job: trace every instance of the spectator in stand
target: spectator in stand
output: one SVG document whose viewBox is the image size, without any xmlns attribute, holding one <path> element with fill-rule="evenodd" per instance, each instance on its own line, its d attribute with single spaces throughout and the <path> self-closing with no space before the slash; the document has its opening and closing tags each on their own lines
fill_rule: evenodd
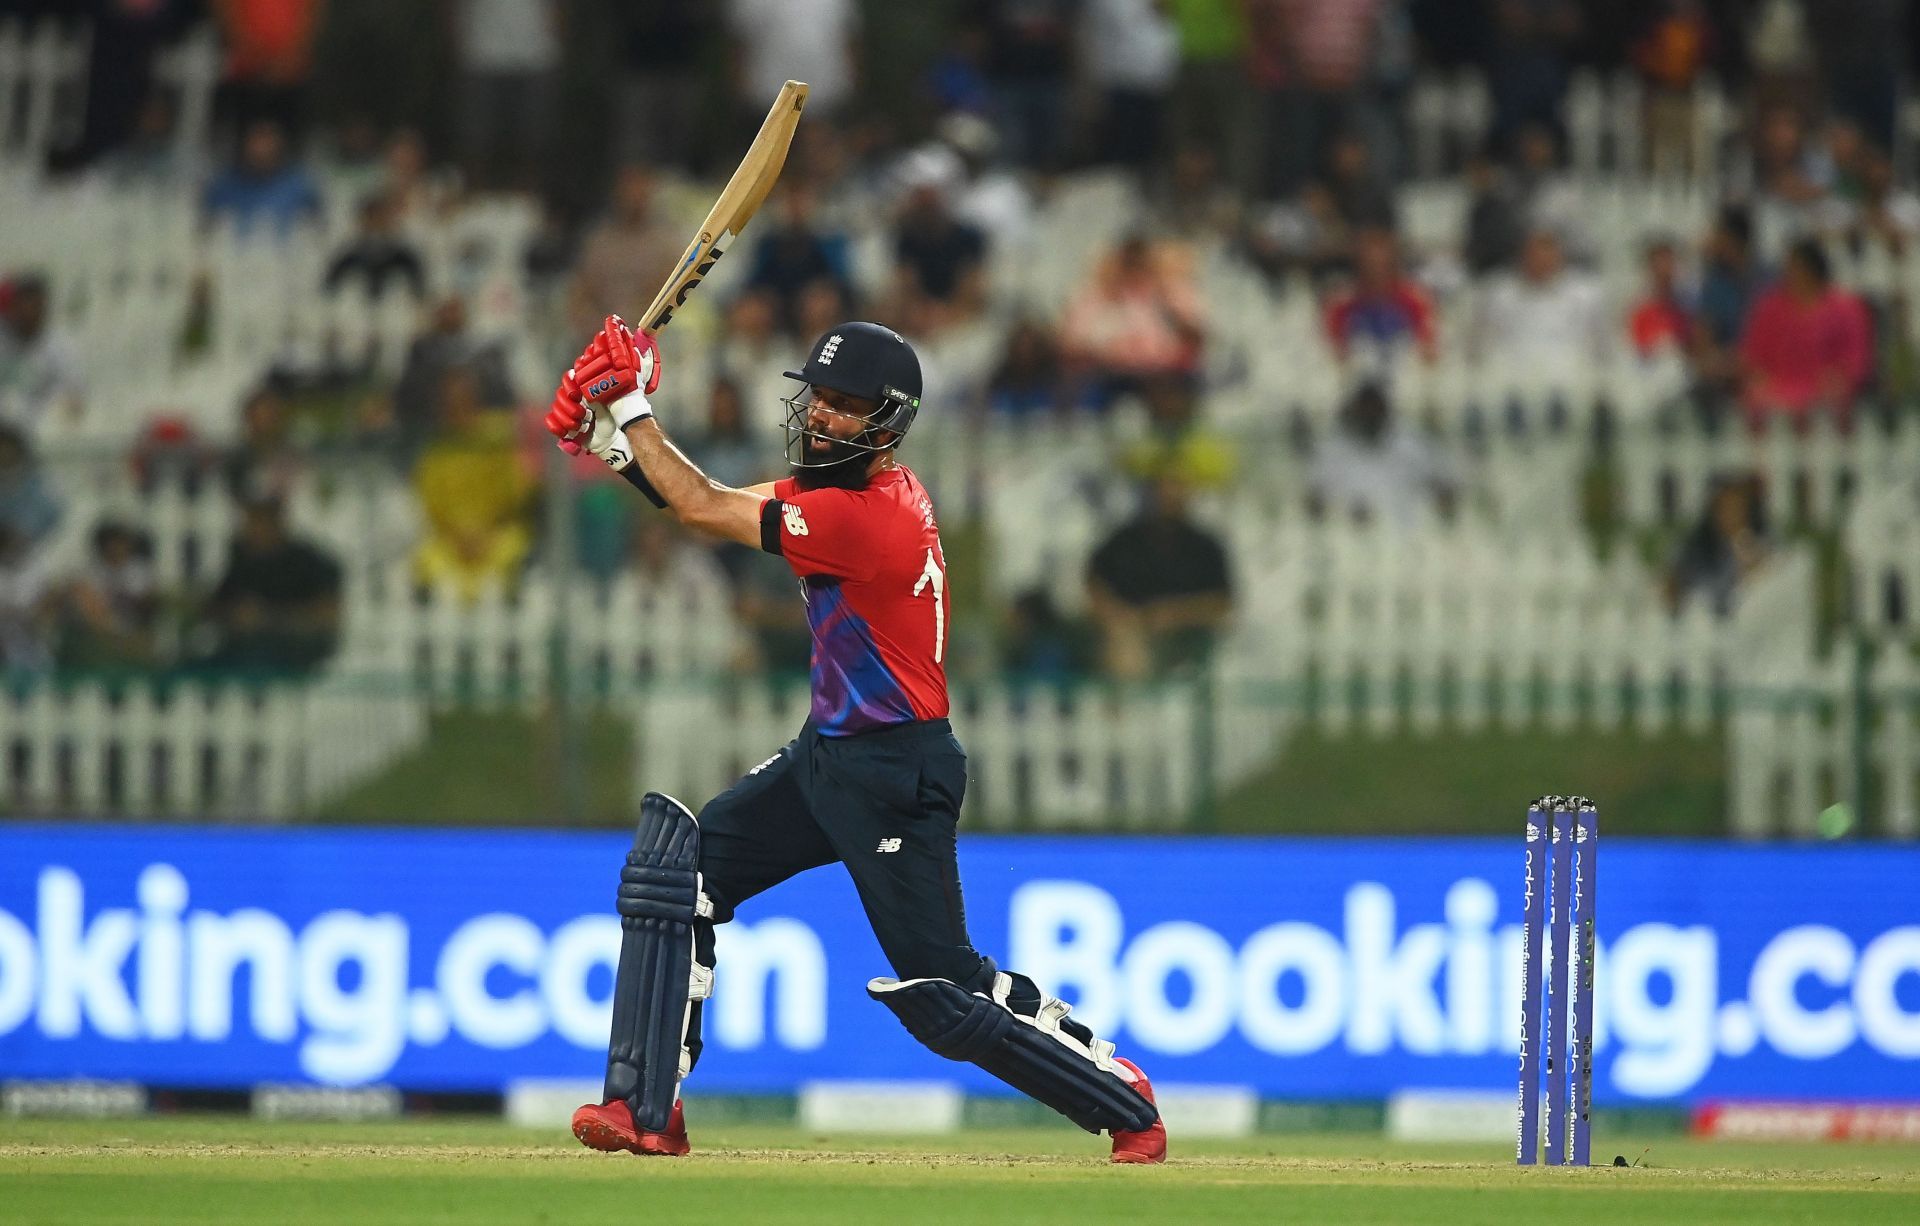
<svg viewBox="0 0 1920 1226">
<path fill-rule="evenodd" d="M 470 329 L 465 298 L 451 293 L 433 308 L 426 330 L 412 342 L 394 392 L 390 409 L 377 424 L 395 434 L 395 457 L 409 465 L 442 418 L 441 398 L 449 371 L 463 370 L 476 377 L 482 402 L 493 405 L 510 405 L 516 400 L 504 344 L 477 335 Z"/>
<path fill-rule="evenodd" d="M 1079 57 L 1086 79 L 1101 96 L 1094 154 L 1099 163 L 1123 165 L 1143 172 L 1156 161 L 1164 141 L 1168 102 L 1179 67 L 1179 33 L 1161 0 L 1085 0 L 1081 19 Z"/>
<path fill-rule="evenodd" d="M 1183 144 L 1174 150 L 1167 173 L 1155 186 L 1146 228 L 1168 239 L 1193 244 L 1204 244 L 1226 240 L 1240 232 L 1243 218 L 1243 201 L 1231 182 L 1222 175 L 1216 155 L 1204 144 Z"/>
<path fill-rule="evenodd" d="M 293 445 L 290 434 L 289 408 L 281 394 L 271 386 L 262 386 L 248 395 L 241 408 L 240 437 L 221 462 L 222 478 L 231 496 L 240 503 L 268 499 L 284 501 L 291 496 L 304 465 L 301 451 Z"/>
<path fill-rule="evenodd" d="M 1694 325 L 1693 341 L 1696 374 L 1708 391 L 1725 394 L 1737 390 L 1740 374 L 1739 346 L 1749 313 L 1763 283 L 1753 244 L 1751 215 L 1743 206 L 1725 205 L 1719 211 L 1704 244 L 1704 261 Z"/>
<path fill-rule="evenodd" d="M 351 112 L 321 132 L 318 151 L 313 161 L 325 198 L 363 200 L 373 195 L 384 193 L 394 197 L 396 214 L 401 212 L 400 193 L 386 185 L 387 169 L 384 162 L 383 132 L 370 115 L 360 112 Z"/>
<path fill-rule="evenodd" d="M 761 552 L 742 546 L 724 546 L 720 561 L 734 580 L 734 615 L 746 632 L 747 642 L 740 663 L 745 672 L 790 677 L 804 675 L 808 670 L 812 645 L 805 603 L 793 599 L 793 576 L 791 568 Z"/>
<path fill-rule="evenodd" d="M 436 225 L 458 195 L 456 178 L 447 172 L 435 170 L 430 164 L 429 152 L 424 139 L 417 130 L 402 127 L 388 137 L 382 155 L 379 188 L 395 200 L 401 226 L 405 228 Z"/>
<path fill-rule="evenodd" d="M 833 119 L 854 100 L 860 68 L 861 12 L 856 0 L 728 0 L 728 29 L 734 41 L 732 66 L 735 95 L 743 127 L 755 130 L 786 80 L 800 80 L 809 83 L 808 112 Z"/>
<path fill-rule="evenodd" d="M 1471 194 L 1461 248 L 1467 271 L 1476 276 L 1484 276 L 1508 267 L 1517 259 L 1528 229 L 1525 201 L 1511 178 L 1486 150 L 1477 150 L 1467 160 L 1464 175 Z"/>
<path fill-rule="evenodd" d="M 207 662 L 211 667 L 254 673 L 295 673 L 311 670 L 333 653 L 340 629 L 341 573 L 338 563 L 321 549 L 289 535 L 281 502 L 267 497 L 245 502 L 226 573 L 210 597 L 207 608 L 217 646 Z"/>
<path fill-rule="evenodd" d="M 107 520 L 94 527 L 88 566 L 68 587 L 61 602 L 59 659 L 68 668 L 147 668 L 158 664 L 160 595 L 151 560 L 151 542 L 142 532 L 123 522 Z"/>
<path fill-rule="evenodd" d="M 1831 163 L 1809 138 L 1806 123 L 1800 112 L 1790 105 L 1776 104 L 1766 109 L 1758 119 L 1753 156 L 1753 213 L 1757 248 L 1764 259 L 1779 259 L 1795 236 L 1817 230 L 1821 224 L 1833 172 Z"/>
<path fill-rule="evenodd" d="M 1855 249 L 1877 245 L 1897 260 L 1905 255 L 1920 232 L 1920 199 L 1913 191 L 1897 185 L 1891 160 L 1883 150 L 1869 145 L 1861 154 L 1858 200 L 1848 220 L 1845 236 Z"/>
<path fill-rule="evenodd" d="M 1008 334 L 1001 360 L 988 381 L 986 403 L 991 414 L 1010 420 L 1059 416 L 1084 405 L 1085 397 L 1069 377 L 1062 361 L 1056 337 L 1045 324 L 1030 318 L 1018 321 Z"/>
<path fill-rule="evenodd" d="M 1808 33 L 1817 51 L 1823 78 L 1837 112 L 1862 128 L 1869 139 L 1884 148 L 1894 143 L 1904 60 L 1912 53 L 1914 33 L 1910 0 L 1821 0 L 1806 7 L 1819 18 L 1808 23 Z"/>
<path fill-rule="evenodd" d="M 59 524 L 62 509 L 41 467 L 36 463 L 32 448 L 25 434 L 12 426 L 0 424 L 0 527 L 6 527 L 27 549 L 36 549 L 47 541 Z"/>
<path fill-rule="evenodd" d="M 1179 35 L 1180 65 L 1173 99 L 1174 158 L 1189 152 L 1198 153 L 1214 167 L 1224 167 L 1227 180 L 1236 185 L 1246 184 L 1251 142 L 1249 96 L 1245 58 L 1248 50 L 1247 11 L 1243 0 L 1176 0 L 1168 6 Z"/>
<path fill-rule="evenodd" d="M 1736 609 L 1738 591 L 1748 577 L 1762 567 L 1773 550 L 1758 476 L 1747 474 L 1717 479 L 1702 516 L 1683 543 L 1669 571 L 1667 586 L 1668 604 L 1677 614 L 1690 599 L 1703 599 L 1717 617 L 1730 617 Z"/>
<path fill-rule="evenodd" d="M 1529 124 L 1558 125 L 1570 76 L 1570 53 L 1582 30 L 1580 6 L 1572 0 L 1493 0 L 1493 42 L 1487 54 L 1488 83 L 1494 105 L 1493 137 L 1497 142 L 1506 140 Z"/>
<path fill-rule="evenodd" d="M 819 337 L 837 324 L 857 315 L 847 288 L 838 283 L 829 281 L 816 281 L 806 286 L 798 298 L 796 338 Z"/>
<path fill-rule="evenodd" d="M 1032 682 L 1070 682 L 1087 674 L 1095 662 L 1095 654 L 1083 628 L 1062 614 L 1044 588 L 1032 588 L 1015 596 L 1008 606 L 1002 632 L 1000 655 L 1004 669 L 1022 680 Z"/>
<path fill-rule="evenodd" d="M 984 266 L 987 240 L 982 231 L 952 215 L 951 198 L 960 174 L 958 160 L 947 150 L 923 150 L 911 156 L 902 174 L 907 194 L 895 230 L 895 295 L 904 310 L 922 312 L 930 326 L 938 327 L 974 317 L 985 304 Z"/>
<path fill-rule="evenodd" d="M 414 557 L 416 579 L 426 587 L 450 586 L 468 602 L 490 587 L 506 588 L 514 582 L 533 541 L 529 505 L 535 488 L 515 445 L 512 415 L 483 405 L 479 382 L 470 372 L 456 369 L 444 375 L 441 398 L 442 430 L 422 453 L 412 477 L 426 529 Z"/>
<path fill-rule="evenodd" d="M 1010 161 L 1032 171 L 1051 173 L 1062 169 L 1067 131 L 1067 93 L 1074 74 L 1073 32 L 1078 0 L 985 0 L 983 14 L 989 37 L 987 72 L 995 93 L 1003 146 Z"/>
<path fill-rule="evenodd" d="M 557 107 L 562 39 L 562 8 L 555 0 L 461 0 L 454 11 L 456 47 L 460 73 L 460 104 L 456 109 L 463 163 L 472 183 L 479 188 L 532 192 L 542 186 L 545 143 L 551 139 Z"/>
<path fill-rule="evenodd" d="M 1297 191 L 1316 168 L 1325 164 L 1336 133 L 1355 129 L 1363 122 L 1361 89 L 1374 52 L 1384 0 L 1247 0 L 1251 74 L 1259 97 L 1261 143 L 1268 153 L 1258 185 L 1262 194 L 1285 197 Z"/>
<path fill-rule="evenodd" d="M 686 232 L 656 205 L 656 182 L 651 170 L 637 164 L 623 167 L 616 173 L 609 215 L 588 232 L 576 259 L 574 278 L 570 293 L 569 324 L 573 331 L 584 335 L 597 329 L 606 315 L 614 312 L 634 321 L 675 266 L 687 242 Z"/>
<path fill-rule="evenodd" d="M 1649 361 L 1676 352 L 1684 354 L 1690 349 L 1694 333 L 1693 313 L 1678 285 L 1676 245 L 1668 238 L 1658 238 L 1648 244 L 1645 251 L 1647 285 L 1642 295 L 1631 307 L 1627 320 L 1629 337 L 1638 356 Z"/>
<path fill-rule="evenodd" d="M 791 385 L 779 372 L 789 367 L 793 341 L 781 331 L 777 300 L 771 290 L 750 288 L 736 296 L 726 307 L 725 328 L 711 348 L 711 370 L 716 377 L 732 380 L 741 390 L 742 400 L 757 407 L 763 419 L 749 423 L 750 432 L 765 441 L 761 428 L 771 426 L 781 398 L 790 393 Z M 842 314 L 818 331 L 797 334 L 812 337 L 846 319 Z"/>
<path fill-rule="evenodd" d="M 1643 132 L 1648 167 L 1657 175 L 1679 175 L 1693 172 L 1694 89 L 1711 63 L 1717 41 L 1710 16 L 1701 0 L 1656 0 L 1633 44 L 1632 57 L 1645 89 Z"/>
<path fill-rule="evenodd" d="M 960 171 L 952 199 L 954 217 L 990 236 L 998 247 L 1024 248 L 1031 237 L 1036 205 L 1023 175 L 995 160 L 1000 140 L 989 121 L 975 114 L 951 114 L 939 124 L 939 138 L 959 159 Z"/>
<path fill-rule="evenodd" d="M 739 384 L 729 377 L 714 378 L 709 391 L 707 426 L 704 434 L 689 449 L 691 455 L 705 472 L 717 482 L 735 488 L 746 488 L 769 477 L 768 454 L 749 426 Z"/>
<path fill-rule="evenodd" d="M 47 280 L 36 274 L 22 274 L 0 283 L 0 424 L 13 423 L 33 432 L 67 428 L 77 423 L 84 412 L 86 390 L 78 348 L 70 336 L 51 325 Z"/>
<path fill-rule="evenodd" d="M 174 107 L 166 94 L 156 89 L 147 96 L 135 114 L 133 127 L 126 140 L 108 149 L 97 164 L 103 181 L 116 190 L 170 193 L 190 182 L 195 177 L 183 156 L 175 130 Z"/>
<path fill-rule="evenodd" d="M 1238 466 L 1231 442 L 1201 422 L 1198 400 L 1192 381 L 1174 376 L 1160 376 L 1147 380 L 1140 389 L 1147 416 L 1147 434 L 1126 449 L 1122 466 L 1137 479 L 1149 480 L 1162 475 L 1176 479 L 1187 491 L 1215 492 L 1229 486 Z"/>
<path fill-rule="evenodd" d="M 1330 143 L 1325 170 L 1319 181 L 1344 231 L 1350 233 L 1361 226 L 1395 228 L 1397 220 L 1393 189 L 1377 174 L 1368 144 L 1358 132 L 1349 131 L 1336 135 Z"/>
<path fill-rule="evenodd" d="M 1397 237 L 1390 229 L 1369 226 L 1356 232 L 1353 244 L 1353 285 L 1332 297 L 1325 315 L 1326 336 L 1341 361 L 1357 360 L 1368 365 L 1391 365 L 1409 348 L 1429 364 L 1437 358 L 1438 350 L 1432 303 L 1423 289 L 1402 271 Z"/>
<path fill-rule="evenodd" d="M 1226 551 L 1217 537 L 1193 523 L 1187 512 L 1187 492 L 1176 477 L 1162 475 L 1144 487 L 1141 512 L 1120 526 L 1095 549 L 1088 566 L 1089 607 L 1101 632 L 1103 664 L 1108 674 L 1119 679 L 1140 679 L 1204 664 L 1231 613 L 1232 591 Z"/>
<path fill-rule="evenodd" d="M 285 129 L 272 120 L 260 119 L 246 126 L 237 162 L 214 179 L 206 190 L 203 203 L 209 221 L 229 224 L 242 238 L 265 230 L 284 240 L 299 223 L 317 220 L 323 204 L 316 184 L 305 168 L 290 159 Z"/>
<path fill-rule="evenodd" d="M 1117 394 L 1138 388 L 1143 381 L 1156 376 L 1197 377 L 1204 341 L 1204 314 L 1189 265 L 1174 253 L 1154 247 L 1143 234 L 1130 235 L 1099 261 L 1090 279 L 1071 300 L 1064 318 L 1061 338 L 1072 368 L 1086 372 L 1094 382 L 1096 403 L 1104 408 Z"/>
<path fill-rule="evenodd" d="M 1472 348 L 1476 358 L 1497 370 L 1564 372 L 1583 363 L 1601 362 L 1609 352 L 1616 325 L 1609 316 L 1600 286 L 1591 278 L 1568 268 L 1559 237 L 1551 230 L 1535 229 L 1526 237 L 1517 273 L 1495 278 L 1483 301 Z"/>
<path fill-rule="evenodd" d="M 957 17 L 947 37 L 945 47 L 929 67 L 923 81 L 923 89 L 932 113 L 944 116 L 965 115 L 984 117 L 993 111 L 993 91 L 986 72 L 991 40 L 988 29 L 977 15 L 963 14 Z"/>
<path fill-rule="evenodd" d="M 161 50 L 202 18 L 197 0 L 94 0 L 90 3 L 63 0 L 49 5 L 8 5 L 11 15 L 19 15 L 20 9 L 49 8 L 56 16 L 84 15 L 91 27 L 87 43 L 88 65 L 83 90 L 83 125 L 78 145 L 65 160 L 81 165 L 139 139 L 138 134 L 156 97 L 154 63 Z"/>
<path fill-rule="evenodd" d="M 610 17 L 617 22 L 622 58 L 617 82 L 618 114 L 647 117 L 647 122 L 620 124 L 614 153 L 622 162 L 695 169 L 700 172 L 719 173 L 717 167 L 707 164 L 700 137 L 711 130 L 707 123 L 709 54 L 722 30 L 722 13 L 712 0 L 651 0 L 644 4 L 616 6 L 609 14 L 595 14 L 596 26 Z"/>
<path fill-rule="evenodd" d="M 37 550 L 25 537 L 5 522 L 0 520 L 0 679 L 8 674 L 43 672 L 51 666 L 52 592 L 48 562 L 44 551 Z"/>
<path fill-rule="evenodd" d="M 681 624 L 727 619 L 732 597 L 728 577 L 716 560 L 715 551 L 694 535 L 681 531 L 669 516 L 646 513 L 637 516 L 626 567 L 638 583 L 646 619 Z M 670 659 L 650 663 L 684 670 L 691 661 Z"/>
<path fill-rule="evenodd" d="M 1358 386 L 1341 410 L 1335 430 L 1314 446 L 1309 477 L 1309 509 L 1314 516 L 1330 515 L 1360 523 L 1379 523 L 1402 529 L 1417 525 L 1425 515 L 1451 513 L 1458 485 L 1451 470 L 1426 436 L 1398 419 L 1382 383 L 1370 382 Z"/>
<path fill-rule="evenodd" d="M 821 225 L 817 220 L 814 193 L 804 181 L 795 181 L 783 188 L 777 209 L 777 222 L 762 234 L 753 252 L 748 286 L 773 294 L 777 319 L 783 331 L 796 332 L 799 294 L 809 285 L 821 279 L 845 286 L 850 277 L 847 235 Z"/>
<path fill-rule="evenodd" d="M 1528 229 L 1551 229 L 1559 236 L 1569 258 L 1585 262 L 1594 255 L 1594 244 L 1586 223 L 1588 207 L 1580 186 L 1564 169 L 1561 142 L 1552 128 L 1541 122 L 1525 125 L 1515 137 L 1516 152 L 1514 169 L 1510 181 L 1521 214 L 1522 226 Z"/>
<path fill-rule="evenodd" d="M 1849 421 L 1851 406 L 1872 376 L 1873 346 L 1871 315 L 1862 299 L 1833 285 L 1825 251 L 1817 241 L 1806 237 L 1792 244 L 1780 279 L 1757 299 L 1741 339 L 1741 356 L 1747 372 L 1744 398 L 1750 422 L 1757 428 L 1772 416 L 1784 416 L 1802 428 L 1815 411 L 1831 412 L 1844 425 Z"/>
<path fill-rule="evenodd" d="M 324 281 L 325 292 L 331 296 L 356 283 L 369 302 L 383 299 L 391 285 L 399 284 L 416 302 L 426 296 L 426 277 L 423 261 L 414 246 L 400 231 L 398 199 L 383 192 L 366 197 L 359 205 L 357 233 L 332 257 Z"/>
<path fill-rule="evenodd" d="M 227 60 L 217 100 L 219 110 L 243 127 L 265 119 L 290 132 L 303 128 L 314 45 L 324 0 L 213 0 L 212 8 L 219 25 Z"/>
</svg>

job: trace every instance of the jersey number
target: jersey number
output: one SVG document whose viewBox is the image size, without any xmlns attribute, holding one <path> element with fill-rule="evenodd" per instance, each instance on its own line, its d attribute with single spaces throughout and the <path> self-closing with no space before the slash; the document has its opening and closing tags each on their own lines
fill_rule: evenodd
<svg viewBox="0 0 1920 1226">
<path fill-rule="evenodd" d="M 933 550 L 928 548 L 925 567 L 911 594 L 917 598 L 930 587 L 932 591 L 935 617 L 935 642 L 933 660 L 937 664 L 942 662 L 944 646 L 944 574 L 940 567 Z"/>
</svg>

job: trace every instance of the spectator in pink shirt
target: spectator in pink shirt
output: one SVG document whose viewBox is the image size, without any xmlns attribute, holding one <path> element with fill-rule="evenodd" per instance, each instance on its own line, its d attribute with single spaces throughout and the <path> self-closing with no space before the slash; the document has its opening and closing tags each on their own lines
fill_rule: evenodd
<svg viewBox="0 0 1920 1226">
<path fill-rule="evenodd" d="M 1074 367 L 1089 374 L 1098 388 L 1103 406 L 1116 395 L 1136 390 L 1154 377 L 1190 378 L 1198 373 L 1203 343 L 1204 314 L 1191 271 L 1178 251 L 1154 246 L 1142 235 L 1128 235 L 1098 266 L 1067 308 L 1062 327 L 1062 344 Z"/>
<path fill-rule="evenodd" d="M 1865 304 L 1856 296 L 1833 286 L 1826 255 L 1816 240 L 1802 238 L 1791 247 L 1780 279 L 1760 296 L 1749 316 L 1740 346 L 1746 374 L 1745 401 L 1750 421 L 1757 426 L 1770 415 L 1784 414 L 1802 426 L 1815 409 L 1831 410 L 1844 423 L 1852 402 L 1868 381 L 1872 366 L 1872 324 Z"/>
<path fill-rule="evenodd" d="M 1438 355 L 1432 304 L 1424 290 L 1403 272 L 1396 239 L 1391 229 L 1370 226 L 1354 234 L 1354 284 L 1331 299 L 1324 323 L 1331 346 L 1343 361 L 1358 354 L 1362 360 L 1389 361 L 1410 347 L 1429 363 Z"/>
</svg>

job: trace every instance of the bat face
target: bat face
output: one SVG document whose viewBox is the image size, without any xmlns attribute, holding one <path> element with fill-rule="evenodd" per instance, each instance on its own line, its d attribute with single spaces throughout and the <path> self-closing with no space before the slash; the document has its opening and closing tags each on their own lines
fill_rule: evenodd
<svg viewBox="0 0 1920 1226">
<path fill-rule="evenodd" d="M 643 323 L 643 330 L 655 334 L 670 321 L 675 310 L 679 308 L 725 253 L 712 236 L 703 232 L 683 258 L 670 284 L 677 284 L 679 288 L 672 298 L 661 306 L 652 317 Z"/>
</svg>

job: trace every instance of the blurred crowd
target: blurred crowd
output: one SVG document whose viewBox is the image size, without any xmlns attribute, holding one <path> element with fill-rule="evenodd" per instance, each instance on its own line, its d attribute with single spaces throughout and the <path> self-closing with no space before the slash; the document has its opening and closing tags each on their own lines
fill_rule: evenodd
<svg viewBox="0 0 1920 1226">
<path fill-rule="evenodd" d="M 724 175 L 782 80 L 806 79 L 812 101 L 780 189 L 731 261 L 748 266 L 680 380 L 701 394 L 674 429 L 715 478 L 738 485 L 775 475 L 770 383 L 807 341 L 846 317 L 877 317 L 929 347 L 934 411 L 997 428 L 1122 414 L 1145 423 L 1116 458 L 1140 498 L 1085 561 L 1086 616 L 1069 616 L 1037 589 L 1003 610 L 997 663 L 1037 675 L 1148 676 L 1201 659 L 1233 608 L 1226 547 L 1190 511 L 1192 499 L 1257 479 L 1209 417 L 1208 346 L 1217 331 L 1195 269 L 1221 253 L 1276 281 L 1306 279 L 1321 306 L 1321 341 L 1351 388 L 1333 428 L 1303 442 L 1312 513 L 1392 524 L 1453 512 L 1460 481 L 1452 458 L 1393 402 L 1393 372 L 1408 364 L 1535 368 L 1627 362 L 1678 364 L 1703 420 L 1850 426 L 1859 408 L 1912 390 L 1904 303 L 1837 284 L 1830 253 L 1872 247 L 1899 261 L 1920 233 L 1920 197 L 1896 167 L 1895 106 L 1916 38 L 1901 0 L 1020 0 L 904 5 L 835 0 L 660 0 L 618 7 L 568 0 L 448 0 L 416 6 L 337 0 L 113 0 L 6 5 L 94 21 L 85 129 L 51 168 L 123 187 L 196 192 L 207 222 L 271 243 L 343 200 L 356 221 L 314 293 L 414 300 L 421 322 L 396 382 L 268 367 L 239 411 L 236 440 L 215 447 L 154 424 L 141 464 L 181 463 L 230 490 L 242 526 L 231 565 L 205 593 L 156 591 L 140 524 L 98 523 L 81 573 L 45 574 L 34 558 L 62 512 L 41 471 L 59 449 L 48 419 L 86 410 L 90 364 L 49 320 L 61 287 L 14 269 L 0 297 L 0 657 L 16 669 L 109 662 L 311 668 L 339 633 L 340 562 L 287 531 L 284 502 L 320 442 L 379 453 L 412 482 L 423 522 L 415 579 L 469 595 L 513 581 L 547 545 L 540 488 L 557 470 L 519 409 L 547 393 L 525 383 L 514 349 L 546 330 L 578 338 L 610 311 L 636 316 L 688 241 L 687 219 L 666 203 L 675 183 Z M 1724 200 L 1706 233 L 1644 235 L 1644 281 L 1625 299 L 1606 292 L 1580 184 L 1568 173 L 1566 95 L 1576 69 L 1634 73 L 1643 86 L 1645 170 L 1713 176 Z M 573 544 L 585 566 L 725 593 L 755 644 L 742 667 L 795 667 L 807 633 L 782 572 L 743 552 L 711 551 L 672 534 L 586 465 Z M 519 337 L 479 333 L 463 286 L 431 277 L 419 237 L 462 200 L 502 191 L 533 198 L 544 221 L 523 258 L 541 316 Z M 1492 108 L 1485 145 L 1460 154 L 1471 203 L 1451 244 L 1414 249 L 1400 203 L 1413 172 L 1407 102 L 1419 71 L 1481 73 Z M 1032 254 L 1037 213 L 1068 178 L 1090 170 L 1126 175 L 1134 220 L 1053 313 L 1006 306 L 990 270 Z M 1674 554 L 1670 596 L 1721 607 L 1768 547 L 1749 478 L 1730 475 Z M 156 52 L 204 20 L 216 22 L 227 58 L 215 115 L 226 155 L 209 168 L 180 163 L 173 105 L 150 71 Z M 1722 168 L 1690 167 L 1695 86 L 1710 78 L 1729 90 L 1746 121 Z M 886 237 L 877 271 L 856 254 L 875 233 Z"/>
</svg>

